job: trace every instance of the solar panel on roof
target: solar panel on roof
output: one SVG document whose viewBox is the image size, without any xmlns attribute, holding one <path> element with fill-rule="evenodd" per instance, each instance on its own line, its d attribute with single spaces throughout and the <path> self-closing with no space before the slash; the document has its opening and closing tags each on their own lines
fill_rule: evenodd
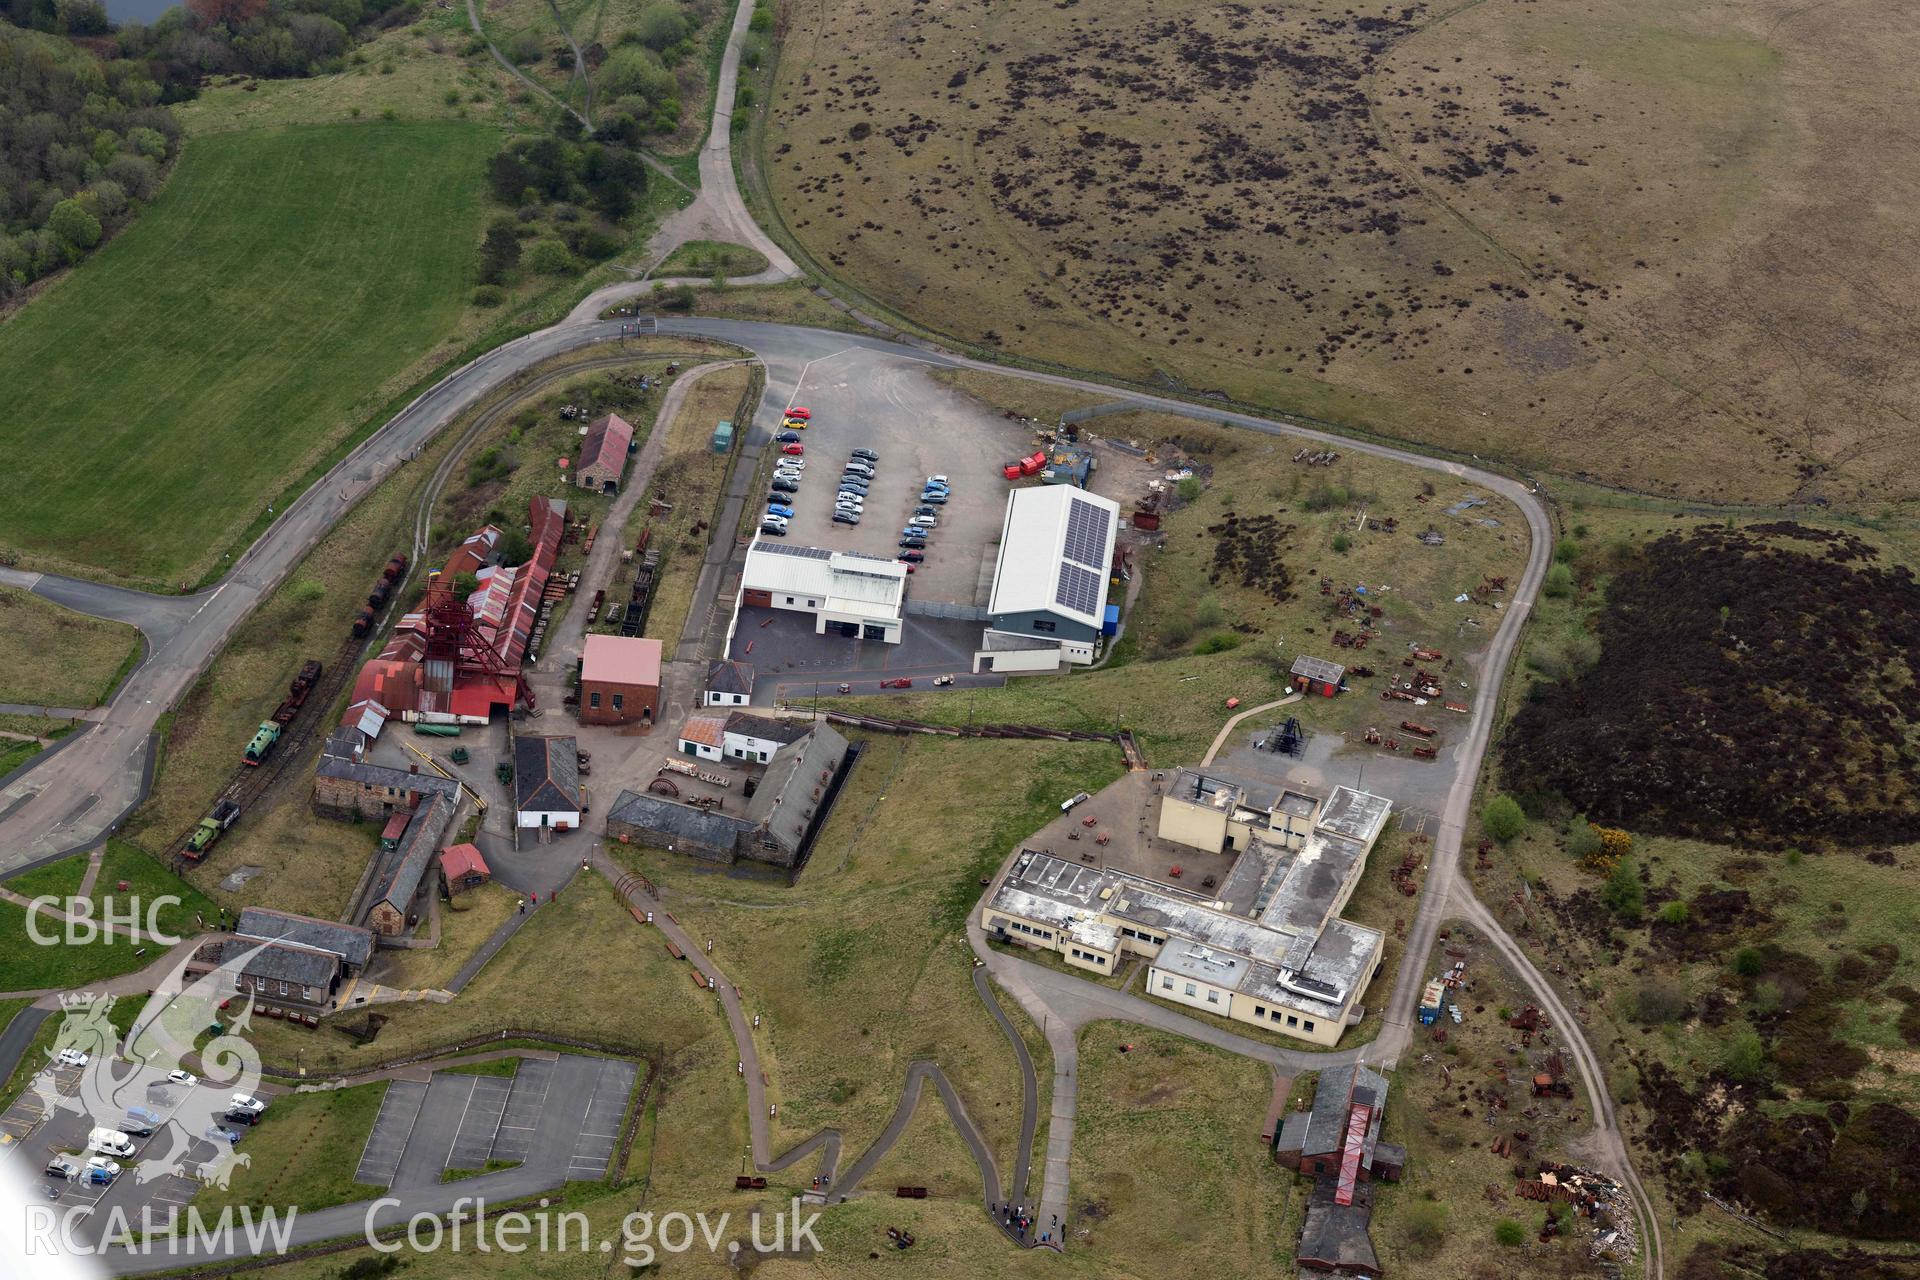
<svg viewBox="0 0 1920 1280">
<path fill-rule="evenodd" d="M 1065 559 L 1096 568 L 1104 568 L 1106 559 L 1105 551 L 1110 525 L 1111 514 L 1104 509 L 1082 499 L 1070 499 L 1063 552 Z"/>
<path fill-rule="evenodd" d="M 1063 562 L 1055 596 L 1056 603 L 1083 614 L 1093 614 L 1098 606 L 1101 588 L 1101 576 L 1079 565 Z"/>
</svg>

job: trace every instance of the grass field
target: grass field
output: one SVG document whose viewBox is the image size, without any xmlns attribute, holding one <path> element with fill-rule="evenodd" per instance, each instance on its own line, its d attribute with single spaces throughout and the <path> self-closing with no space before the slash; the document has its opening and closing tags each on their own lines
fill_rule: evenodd
<svg viewBox="0 0 1920 1280">
<path fill-rule="evenodd" d="M 390 1018 L 373 1043 L 361 1046 L 323 1025 L 317 1032 L 255 1019 L 252 1037 L 269 1064 L 292 1064 L 297 1051 L 309 1072 L 341 1072 L 510 1026 L 665 1051 L 696 1042 L 713 1031 L 724 1034 L 711 1001 L 694 994 L 681 966 L 667 956 L 656 935 L 635 924 L 604 882 L 588 877 L 560 896 L 558 903 L 542 905 L 460 997 L 449 1003 L 399 1003 L 380 1010 Z M 592 947 L 576 945 L 581 938 L 595 939 Z"/>
<path fill-rule="evenodd" d="M 680 276 L 696 276 L 709 277 L 717 273 L 729 277 L 752 275 L 767 270 L 769 264 L 764 256 L 751 248 L 731 243 L 701 240 L 694 240 L 678 245 L 652 272 L 653 277 L 665 279 Z"/>
<path fill-rule="evenodd" d="M 453 333 L 464 309 L 481 218 L 483 165 L 499 134 L 472 124 L 364 125 L 236 132 L 193 140 L 155 206 L 80 269 L 6 323 L 0 350 L 0 382 L 22 387 L 0 441 L 18 460 L 0 519 L 0 541 L 44 565 L 170 589 L 207 575 L 290 481 L 324 458 Z M 128 316 L 139 316 L 147 340 L 129 344 L 124 335 Z"/>
<path fill-rule="evenodd" d="M 306 1211 L 372 1197 L 378 1190 L 353 1182 L 361 1153 L 387 1091 L 385 1080 L 349 1088 L 286 1095 L 273 1101 L 257 1124 L 244 1131 L 240 1151 L 250 1157 L 250 1164 L 235 1171 L 228 1188 L 206 1187 L 193 1199 L 192 1206 L 211 1219 L 227 1206 L 296 1206 Z"/>
<path fill-rule="evenodd" d="M 86 708 L 102 703 L 141 654 L 141 639 L 134 628 L 73 612 L 29 592 L 0 587 L 0 630 L 9 640 L 0 654 L 0 701 L 44 706 Z"/>
<path fill-rule="evenodd" d="M 384 985 L 405 989 L 444 989 L 463 964 L 514 912 L 518 896 L 503 886 L 489 883 L 465 892 L 451 902 L 439 902 L 439 946 L 429 949 L 401 949 L 383 953 L 376 979 Z"/>
<path fill-rule="evenodd" d="M 725 876 L 677 855 L 625 846 L 618 851 L 666 889 L 668 905 L 695 937 L 712 936 L 717 960 L 742 990 L 749 1010 L 764 1015 L 760 1046 L 780 1109 L 773 1144 L 780 1151 L 826 1125 L 838 1126 L 851 1150 L 863 1150 L 893 1113 L 909 1062 L 926 1057 L 942 1065 L 1006 1169 L 1017 1137 L 1021 1089 L 1014 1055 L 971 987 L 972 959 L 962 932 L 980 881 L 1018 840 L 1043 824 L 1058 795 L 1097 789 L 1119 774 L 1122 761 L 1110 745 L 875 738 L 849 780 L 798 884 Z M 993 806 L 975 803 L 990 790 L 1002 798 Z"/>
<path fill-rule="evenodd" d="M 30 945 L 25 909 L 11 902 L 0 902 L 0 935 L 17 941 L 0 950 L 0 991 L 76 987 L 138 969 L 158 959 L 165 946 L 103 935 L 91 941 L 46 946 Z M 143 932 L 150 918 L 163 934 L 184 939 L 216 925 L 218 909 L 203 895 L 136 848 L 116 839 L 110 841 L 92 897 L 91 916 L 96 921 L 111 915 L 116 920 L 137 914 Z M 6 882 L 6 889 L 29 899 L 49 895 L 67 899 L 77 892 L 86 868 L 85 855 L 74 855 Z M 43 915 L 36 926 L 42 935 L 65 936 L 66 924 Z M 176 897 L 180 902 L 158 905 L 162 897 Z"/>
<path fill-rule="evenodd" d="M 734 454 L 715 454 L 711 438 L 718 422 L 735 418 L 755 373 L 751 365 L 744 363 L 706 373 L 687 393 L 673 422 L 666 427 L 668 434 L 648 492 L 636 506 L 624 534 L 628 545 L 635 545 L 641 530 L 652 527 L 650 546 L 662 550 L 660 572 L 644 634 L 675 644 L 684 627 L 727 477 Z M 670 502 L 672 509 L 657 518 L 650 513 L 652 501 Z"/>
<path fill-rule="evenodd" d="M 1913 496 L 1910 418 L 1920 391 L 1896 297 L 1915 269 L 1888 247 L 1912 235 L 1915 213 L 1886 207 L 1894 179 L 1880 160 L 1895 143 L 1878 116 L 1906 75 L 1888 40 L 1914 31 L 1910 14 L 1869 37 L 1850 24 L 1806 23 L 1704 3 L 1607 0 L 1574 12 L 1511 0 L 1453 6 L 1305 4 L 1250 22 L 1234 7 L 1173 12 L 1139 0 L 1103 5 L 1097 22 L 1075 5 L 960 6 L 878 23 L 854 0 L 789 11 L 760 166 L 785 226 L 822 271 L 928 328 L 1018 356 L 1207 391 L 1542 468 L 1691 496 L 1772 501 L 1800 492 L 1862 502 Z"/>
</svg>

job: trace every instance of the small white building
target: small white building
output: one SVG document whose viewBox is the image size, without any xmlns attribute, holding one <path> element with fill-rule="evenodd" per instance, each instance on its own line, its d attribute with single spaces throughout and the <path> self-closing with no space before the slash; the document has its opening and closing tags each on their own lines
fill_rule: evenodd
<svg viewBox="0 0 1920 1280">
<path fill-rule="evenodd" d="M 1111 500 L 1065 484 L 1013 490 L 1009 496 L 982 645 L 974 660 L 974 671 L 1045 670 L 1048 648 L 1068 663 L 1091 664 L 1106 620 L 1106 599 L 1119 521 L 1119 506 Z"/>
<path fill-rule="evenodd" d="M 579 758 L 575 736 L 517 736 L 514 740 L 514 757 L 517 825 L 524 829 L 550 828 L 561 831 L 579 828 L 585 803 L 579 779 Z"/>
<path fill-rule="evenodd" d="M 683 753 L 714 762 L 722 761 L 725 744 L 726 717 L 714 715 L 690 716 L 682 725 L 677 740 L 677 749 Z"/>
<path fill-rule="evenodd" d="M 734 707 L 747 705 L 751 699 L 755 676 L 753 665 L 739 661 L 722 659 L 710 662 L 702 700 L 703 705 Z"/>
<path fill-rule="evenodd" d="M 791 545 L 757 537 L 747 554 L 734 620 L 736 627 L 740 607 L 761 607 L 809 613 L 814 617 L 816 635 L 832 631 L 853 638 L 900 643 L 908 567 L 900 562 L 862 554 Z"/>
<path fill-rule="evenodd" d="M 764 764 L 769 762 L 783 746 L 803 740 L 810 730 L 810 724 L 797 721 L 783 721 L 735 711 L 726 718 L 722 736 L 722 754 L 729 758 Z"/>
</svg>

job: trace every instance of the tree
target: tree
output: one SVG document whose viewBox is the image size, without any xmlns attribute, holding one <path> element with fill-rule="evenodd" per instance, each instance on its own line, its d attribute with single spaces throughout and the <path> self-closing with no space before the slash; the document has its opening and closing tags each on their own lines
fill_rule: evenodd
<svg viewBox="0 0 1920 1280">
<path fill-rule="evenodd" d="M 1556 563 L 1549 570 L 1544 580 L 1543 591 L 1549 597 L 1565 597 L 1571 594 L 1574 586 L 1574 578 L 1572 569 L 1564 563 Z"/>
<path fill-rule="evenodd" d="M 46 225 L 48 230 L 74 249 L 84 251 L 98 244 L 102 234 L 100 221 L 91 207 L 94 202 L 85 195 L 60 201 L 49 213 Z"/>
<path fill-rule="evenodd" d="M 1196 501 L 1204 494 L 1204 482 L 1197 476 L 1186 476 L 1179 481 L 1176 487 L 1177 494 L 1182 501 L 1190 504 Z"/>
<path fill-rule="evenodd" d="M 1509 1219 L 1502 1219 L 1494 1225 L 1493 1235 L 1496 1242 L 1505 1247 L 1517 1247 L 1524 1242 L 1526 1234 L 1525 1229 L 1519 1222 Z"/>
<path fill-rule="evenodd" d="M 488 230 L 480 249 L 478 277 L 483 284 L 501 284 L 521 258 L 521 245 L 511 226 L 497 222 Z"/>
<path fill-rule="evenodd" d="M 244 25 L 267 12 L 268 0 L 188 0 L 187 8 L 203 27 L 224 26 L 231 29 Z"/>
<path fill-rule="evenodd" d="M 1601 890 L 1602 901 L 1622 920 L 1630 923 L 1637 922 L 1641 917 L 1644 905 L 1644 889 L 1639 880 L 1632 860 L 1623 858 L 1616 866 Z"/>
<path fill-rule="evenodd" d="M 562 241 L 550 238 L 543 238 L 532 242 L 523 255 L 523 261 L 528 270 L 540 275 L 553 275 L 570 274 L 578 270 L 578 262 Z"/>
<path fill-rule="evenodd" d="M 662 52 L 681 43 L 689 33 L 689 24 L 677 5 L 669 3 L 649 5 L 640 15 L 635 29 L 641 43 L 657 52 Z"/>
<path fill-rule="evenodd" d="M 1489 836 L 1503 844 L 1518 836 L 1525 826 L 1525 814 L 1517 802 L 1511 796 L 1500 794 L 1489 800 L 1482 810 L 1482 822 Z"/>
</svg>

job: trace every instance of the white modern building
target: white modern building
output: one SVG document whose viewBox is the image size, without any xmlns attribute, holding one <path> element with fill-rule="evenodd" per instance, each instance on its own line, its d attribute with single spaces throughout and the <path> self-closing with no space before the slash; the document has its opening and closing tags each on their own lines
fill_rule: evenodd
<svg viewBox="0 0 1920 1280">
<path fill-rule="evenodd" d="M 1106 618 L 1106 599 L 1119 522 L 1119 505 L 1111 500 L 1065 484 L 1013 490 L 1009 496 L 981 650 L 975 654 L 974 671 L 1030 671 L 1056 668 L 1061 660 L 1076 664 L 1092 663 Z"/>
<path fill-rule="evenodd" d="M 854 638 L 900 643 L 908 566 L 899 562 L 863 554 L 792 545 L 757 537 L 747 552 L 729 643 L 743 607 L 760 607 L 804 612 L 814 616 L 816 635 L 832 631 Z"/>
</svg>

